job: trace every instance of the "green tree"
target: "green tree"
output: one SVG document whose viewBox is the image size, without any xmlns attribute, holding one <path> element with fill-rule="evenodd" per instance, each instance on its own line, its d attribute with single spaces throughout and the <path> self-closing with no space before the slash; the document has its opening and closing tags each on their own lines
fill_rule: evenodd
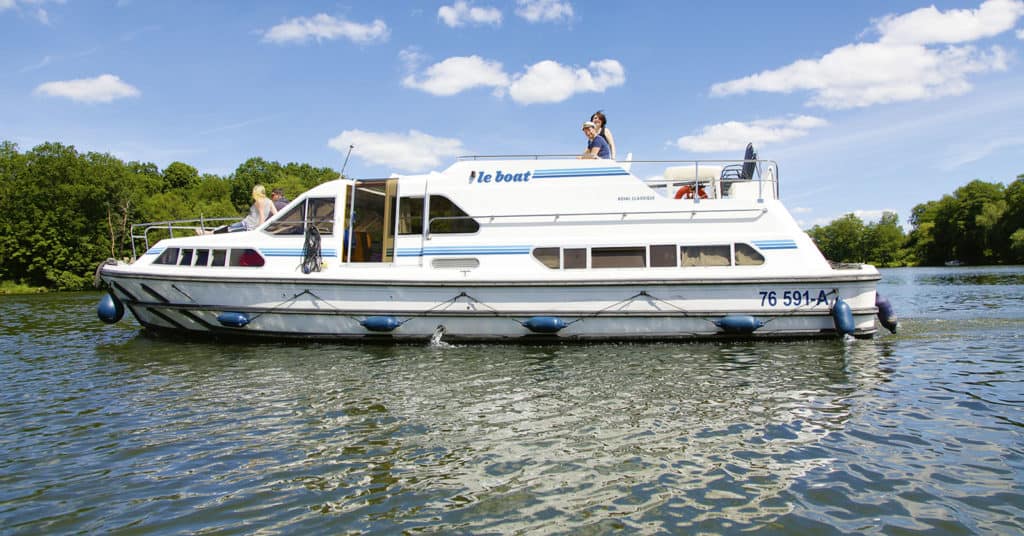
<svg viewBox="0 0 1024 536">
<path fill-rule="evenodd" d="M 816 225 L 808 232 L 827 259 L 837 262 L 865 262 L 867 254 L 864 248 L 865 228 L 863 221 L 855 215 L 851 213 L 832 221 L 829 225 L 822 227 Z"/>
<path fill-rule="evenodd" d="M 875 223 L 868 224 L 865 229 L 863 242 L 867 261 L 878 266 L 898 266 L 904 264 L 906 255 L 904 248 L 906 237 L 902 228 L 899 224 L 898 214 L 891 212 L 884 212 L 879 221 Z"/>
<path fill-rule="evenodd" d="M 173 162 L 166 167 L 163 172 L 163 176 L 166 186 L 171 189 L 184 189 L 192 186 L 199 182 L 199 175 L 196 168 L 181 162 Z"/>
</svg>

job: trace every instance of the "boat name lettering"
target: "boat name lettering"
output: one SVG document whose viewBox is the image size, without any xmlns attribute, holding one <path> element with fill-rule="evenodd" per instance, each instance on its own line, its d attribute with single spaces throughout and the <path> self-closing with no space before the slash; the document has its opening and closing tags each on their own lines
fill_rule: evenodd
<svg viewBox="0 0 1024 536">
<path fill-rule="evenodd" d="M 496 170 L 493 174 L 482 171 L 471 172 L 469 179 L 470 184 L 474 183 L 485 183 L 516 182 L 529 182 L 532 171 L 516 173 L 504 173 L 500 170 Z"/>
<path fill-rule="evenodd" d="M 794 290 L 778 291 L 774 290 L 766 291 L 759 291 L 761 299 L 761 306 L 766 307 L 789 306 L 787 307 L 811 305 L 814 306 L 822 305 L 831 306 L 828 297 L 828 293 L 824 290 L 818 290 L 817 292 L 810 290 Z"/>
<path fill-rule="evenodd" d="M 655 195 L 636 195 L 632 196 L 618 196 L 616 201 L 649 201 L 655 199 Z"/>
</svg>

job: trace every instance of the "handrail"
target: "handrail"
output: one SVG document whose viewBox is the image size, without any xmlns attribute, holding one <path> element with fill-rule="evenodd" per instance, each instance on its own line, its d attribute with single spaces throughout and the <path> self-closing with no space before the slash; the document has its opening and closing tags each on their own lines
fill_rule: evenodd
<svg viewBox="0 0 1024 536">
<path fill-rule="evenodd" d="M 489 219 L 491 220 L 505 218 L 553 218 L 556 223 L 559 218 L 597 216 L 620 216 L 623 220 L 628 216 L 659 215 L 664 214 L 679 214 L 684 213 L 692 215 L 698 212 L 703 213 L 733 213 L 752 212 L 765 213 L 767 208 L 757 208 L 694 209 L 684 210 L 634 211 L 627 212 L 621 211 L 595 212 L 554 213 L 520 214 L 501 214 L 481 216 L 466 215 L 462 216 L 440 216 L 428 218 L 425 236 L 426 241 L 430 239 L 432 224 L 437 221 L 472 220 L 476 221 Z"/>
<path fill-rule="evenodd" d="M 207 228 L 207 224 L 213 222 L 233 222 L 242 220 L 238 217 L 230 217 L 208 218 L 201 217 L 199 218 L 138 223 L 131 225 L 132 255 L 133 260 L 138 258 L 136 244 L 138 240 L 142 240 L 145 245 L 145 250 L 149 250 L 149 232 L 155 230 L 167 230 L 172 239 L 174 235 L 174 230 L 198 232 L 204 233 L 215 228 L 220 227 L 220 225 L 215 225 Z M 139 235 L 137 229 L 144 229 Z"/>
</svg>

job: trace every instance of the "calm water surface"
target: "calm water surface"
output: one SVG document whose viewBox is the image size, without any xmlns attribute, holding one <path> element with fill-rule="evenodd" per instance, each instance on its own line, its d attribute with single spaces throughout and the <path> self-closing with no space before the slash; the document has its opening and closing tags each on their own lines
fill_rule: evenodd
<svg viewBox="0 0 1024 536">
<path fill-rule="evenodd" d="M 900 333 L 869 340 L 769 343 L 524 346 L 349 346 L 330 344 L 222 344 L 161 339 L 142 335 L 133 321 L 105 327 L 95 319 L 96 293 L 0 297 L 0 533 L 236 534 L 459 533 L 465 534 L 746 533 L 1024 534 L 1024 268 L 886 269 L 880 290 L 893 302 L 902 323 Z"/>
</svg>

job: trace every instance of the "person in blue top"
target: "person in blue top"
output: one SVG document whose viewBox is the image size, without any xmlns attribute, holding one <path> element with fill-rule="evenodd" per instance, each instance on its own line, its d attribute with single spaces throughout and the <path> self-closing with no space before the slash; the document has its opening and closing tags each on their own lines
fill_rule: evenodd
<svg viewBox="0 0 1024 536">
<path fill-rule="evenodd" d="M 597 134 L 596 126 L 591 120 L 583 123 L 582 129 L 588 140 L 587 150 L 578 158 L 585 159 L 596 159 L 594 158 L 605 159 L 610 158 L 611 153 L 607 141 Z"/>
</svg>

